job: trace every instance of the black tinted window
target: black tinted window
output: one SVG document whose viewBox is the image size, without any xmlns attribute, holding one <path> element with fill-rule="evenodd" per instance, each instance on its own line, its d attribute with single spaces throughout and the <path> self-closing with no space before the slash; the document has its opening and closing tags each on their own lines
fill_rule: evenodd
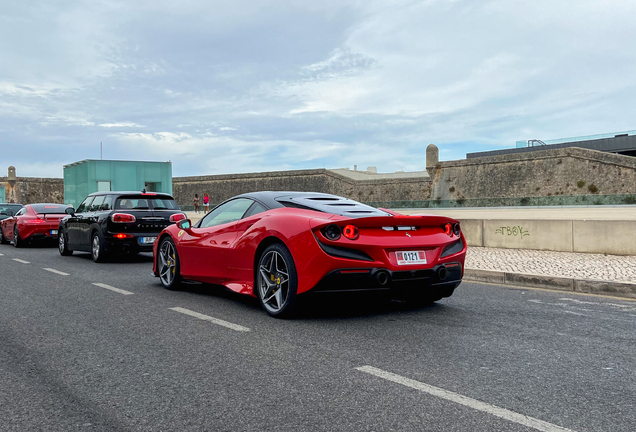
<svg viewBox="0 0 636 432">
<path fill-rule="evenodd" d="M 139 210 L 149 209 L 149 199 L 145 197 L 139 196 L 131 196 L 127 197 L 119 197 L 115 202 L 115 209 L 141 209 Z"/>
<path fill-rule="evenodd" d="M 154 198 L 149 200 L 151 205 L 153 209 L 158 210 L 179 210 L 179 206 L 177 204 L 174 199 L 164 198 Z"/>
<path fill-rule="evenodd" d="M 76 211 L 77 213 L 81 213 L 87 211 L 88 207 L 89 208 L 92 201 L 94 197 L 90 196 L 89 196 L 79 205 Z"/>
<path fill-rule="evenodd" d="M 104 210 L 112 210 L 113 208 L 114 196 L 112 195 L 107 195 L 105 198 L 104 202 L 101 209 Z"/>
<path fill-rule="evenodd" d="M 64 214 L 66 209 L 69 207 L 65 205 L 47 204 L 36 204 L 31 206 L 36 214 Z"/>
<path fill-rule="evenodd" d="M 21 205 L 3 204 L 1 205 L 0 206 L 0 214 L 5 215 L 7 214 L 7 211 L 11 211 L 14 214 L 18 212 L 22 207 Z"/>
<path fill-rule="evenodd" d="M 90 211 L 98 211 L 100 210 L 105 198 L 102 194 L 102 196 L 96 196 L 91 204 L 90 209 Z"/>
</svg>

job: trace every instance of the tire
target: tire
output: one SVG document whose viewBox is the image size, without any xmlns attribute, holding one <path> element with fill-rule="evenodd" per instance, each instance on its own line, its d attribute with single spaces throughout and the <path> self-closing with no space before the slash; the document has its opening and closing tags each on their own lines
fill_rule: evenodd
<svg viewBox="0 0 636 432">
<path fill-rule="evenodd" d="M 0 244 L 7 244 L 8 242 L 4 236 L 3 234 L 3 230 L 1 226 L 0 227 Z"/>
<path fill-rule="evenodd" d="M 101 235 L 98 231 L 95 231 L 92 236 L 91 241 L 91 254 L 94 262 L 99 263 L 103 262 L 107 259 L 107 255 L 104 249 L 104 241 Z"/>
<path fill-rule="evenodd" d="M 65 256 L 69 256 L 73 254 L 73 251 L 68 248 L 68 241 L 65 230 L 59 230 L 58 233 L 58 248 L 60 255 Z"/>
<path fill-rule="evenodd" d="M 180 271 L 180 260 L 173 240 L 169 237 L 164 237 L 159 245 L 156 259 L 157 261 L 157 267 L 159 274 L 160 281 L 165 288 L 171 290 L 179 289 L 181 280 Z"/>
<path fill-rule="evenodd" d="M 259 259 L 255 277 L 255 287 L 260 303 L 268 314 L 273 317 L 281 318 L 291 316 L 295 306 L 297 298 L 297 294 L 298 278 L 293 258 L 286 246 L 276 243 L 266 248 Z"/>
<path fill-rule="evenodd" d="M 14 236 L 13 243 L 14 247 L 19 248 L 23 247 L 24 245 L 24 240 L 20 238 L 19 231 L 16 225 L 14 228 Z"/>
</svg>

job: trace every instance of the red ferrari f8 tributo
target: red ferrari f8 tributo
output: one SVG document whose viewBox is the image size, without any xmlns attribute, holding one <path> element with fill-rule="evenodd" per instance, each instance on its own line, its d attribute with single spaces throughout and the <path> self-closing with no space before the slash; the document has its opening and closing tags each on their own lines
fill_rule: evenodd
<svg viewBox="0 0 636 432">
<path fill-rule="evenodd" d="M 257 297 L 269 315 L 284 316 L 291 312 L 298 296 L 308 292 L 325 292 L 373 290 L 394 290 L 408 299 L 426 303 L 450 296 L 462 280 L 466 243 L 457 220 L 431 215 L 409 216 L 371 207 L 346 198 L 327 194 L 304 192 L 255 192 L 237 196 L 220 204 L 194 225 L 186 218 L 162 231 L 153 248 L 154 257 L 153 272 L 167 289 L 176 289 L 182 279 L 222 285 L 235 292 Z"/>
</svg>

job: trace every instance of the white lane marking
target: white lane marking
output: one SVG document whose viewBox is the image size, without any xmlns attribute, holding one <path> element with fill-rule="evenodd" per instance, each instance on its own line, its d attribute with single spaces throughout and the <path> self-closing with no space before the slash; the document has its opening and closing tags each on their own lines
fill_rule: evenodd
<svg viewBox="0 0 636 432">
<path fill-rule="evenodd" d="M 4 254 L 0 253 L 0 256 L 4 256 Z"/>
<path fill-rule="evenodd" d="M 57 274 L 64 276 L 68 276 L 70 274 L 50 268 L 43 268 L 44 270 Z"/>
<path fill-rule="evenodd" d="M 25 264 L 30 264 L 30 262 L 23 260 L 15 258 L 13 259 L 11 259 L 17 262 L 19 262 Z"/>
<path fill-rule="evenodd" d="M 93 283 L 93 285 L 110 290 L 125 295 L 130 295 L 135 293 L 131 292 L 117 288 L 110 286 L 106 284 L 100 283 Z"/>
<path fill-rule="evenodd" d="M 229 328 L 236 331 L 241 331 L 246 332 L 251 330 L 246 327 L 232 323 L 216 318 L 212 317 L 202 314 L 186 309 L 179 307 L 174 307 L 169 309 L 204 320 L 209 321 L 215 324 Z"/>
<path fill-rule="evenodd" d="M 417 381 L 370 366 L 362 366 L 354 369 L 427 393 L 443 399 L 445 399 L 498 417 L 510 421 L 545 432 L 573 432 L 572 430 L 565 428 L 537 419 L 486 403 L 455 393 Z"/>
</svg>

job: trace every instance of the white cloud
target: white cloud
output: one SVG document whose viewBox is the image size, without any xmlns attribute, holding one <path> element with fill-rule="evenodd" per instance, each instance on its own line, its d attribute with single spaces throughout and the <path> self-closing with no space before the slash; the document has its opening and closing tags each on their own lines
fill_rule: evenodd
<svg viewBox="0 0 636 432">
<path fill-rule="evenodd" d="M 462 158 L 465 152 L 513 146 L 516 139 L 539 138 L 545 139 L 635 129 L 632 108 L 635 92 L 636 59 L 631 54 L 636 31 L 631 18 L 636 11 L 634 0 L 560 2 L 492 0 L 480 2 L 465 0 L 327 0 L 319 2 L 282 2 L 273 0 L 197 1 L 142 0 L 134 3 L 115 0 L 36 1 L 5 4 L 0 19 L 0 152 L 18 167 L 33 164 L 33 159 L 70 161 L 93 153 L 95 143 L 104 142 L 108 158 L 172 159 L 175 173 L 199 174 L 329 166 L 375 165 L 382 171 L 422 169 L 425 145 L 434 141 L 447 158 Z M 27 146 L 34 151 L 24 155 L 14 149 Z"/>
<path fill-rule="evenodd" d="M 131 122 L 118 122 L 116 123 L 105 123 L 99 124 L 97 125 L 101 127 L 112 128 L 125 128 L 132 127 L 143 128 L 144 126 Z"/>
</svg>

